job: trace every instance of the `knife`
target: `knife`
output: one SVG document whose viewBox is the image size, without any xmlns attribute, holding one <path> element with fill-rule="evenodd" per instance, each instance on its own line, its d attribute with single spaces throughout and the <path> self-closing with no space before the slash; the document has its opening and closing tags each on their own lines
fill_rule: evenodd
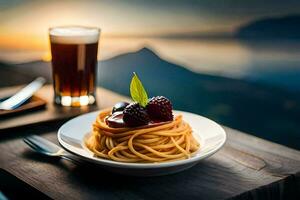
<svg viewBox="0 0 300 200">
<path fill-rule="evenodd" d="M 41 77 L 38 77 L 33 81 L 23 88 L 18 92 L 12 96 L 2 102 L 0 102 L 0 109 L 5 110 L 12 110 L 18 107 L 24 103 L 27 100 L 39 89 L 43 86 L 46 81 L 45 78 Z"/>
</svg>

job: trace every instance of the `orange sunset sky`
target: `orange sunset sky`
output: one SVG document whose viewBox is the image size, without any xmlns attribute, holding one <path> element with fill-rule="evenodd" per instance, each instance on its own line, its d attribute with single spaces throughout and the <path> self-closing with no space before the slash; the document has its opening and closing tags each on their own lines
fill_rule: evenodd
<svg viewBox="0 0 300 200">
<path fill-rule="evenodd" d="M 268 6 L 268 0 L 262 4 L 259 0 L 245 1 L 242 4 L 235 1 L 210 1 L 206 0 L 200 1 L 139 1 L 135 0 L 113 1 L 71 1 L 67 0 L 63 1 L 23 0 L 0 0 L 0 49 L 1 55 L 0 60 L 12 53 L 28 53 L 43 52 L 43 58 L 49 59 L 48 27 L 63 25 L 75 25 L 96 26 L 102 28 L 101 45 L 117 45 L 114 38 L 139 36 L 150 37 L 171 34 L 205 34 L 213 32 L 223 32 L 230 33 L 238 26 L 252 19 L 268 15 L 283 15 L 300 11 L 300 7 L 296 1 L 290 1 L 291 3 L 282 5 L 279 1 L 272 1 L 272 10 Z"/>
</svg>

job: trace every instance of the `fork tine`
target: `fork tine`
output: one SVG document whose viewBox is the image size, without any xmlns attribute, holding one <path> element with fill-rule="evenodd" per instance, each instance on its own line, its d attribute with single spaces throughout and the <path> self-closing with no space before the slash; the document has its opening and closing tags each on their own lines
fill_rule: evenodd
<svg viewBox="0 0 300 200">
<path fill-rule="evenodd" d="M 44 147 L 40 145 L 40 141 L 39 140 L 38 141 L 36 137 L 32 136 L 27 136 L 29 137 L 23 138 L 28 142 L 27 144 L 29 143 L 31 147 L 35 149 L 37 151 L 46 153 L 48 151 L 44 148 L 42 148 Z"/>
<path fill-rule="evenodd" d="M 37 151 L 41 150 L 39 149 L 38 146 L 35 145 L 31 140 L 27 138 L 23 138 L 23 141 L 34 150 Z"/>
<path fill-rule="evenodd" d="M 48 140 L 36 135 L 31 135 L 33 136 L 28 136 L 24 138 L 24 142 L 28 141 L 27 142 L 28 145 L 28 143 L 32 144 L 30 146 L 36 150 L 42 153 L 47 154 L 54 154 L 59 152 L 62 148 Z"/>
<path fill-rule="evenodd" d="M 34 150 L 39 153 L 54 157 L 57 157 L 67 159 L 74 162 L 75 163 L 80 164 L 78 163 L 82 163 L 71 156 L 72 155 L 64 154 L 61 152 L 64 151 L 64 150 L 55 144 L 39 136 L 33 135 L 32 136 L 28 136 L 24 138 L 23 139 L 24 142 Z"/>
</svg>

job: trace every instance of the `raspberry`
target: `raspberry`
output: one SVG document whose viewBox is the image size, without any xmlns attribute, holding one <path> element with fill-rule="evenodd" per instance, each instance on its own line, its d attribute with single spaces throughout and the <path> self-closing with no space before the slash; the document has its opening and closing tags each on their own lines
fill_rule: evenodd
<svg viewBox="0 0 300 200">
<path fill-rule="evenodd" d="M 171 121 L 173 120 L 172 107 L 170 100 L 165 97 L 161 96 L 156 96 L 158 97 L 152 97 L 149 101 L 146 107 L 148 113 L 151 119 L 151 120 L 158 121 Z"/>
<path fill-rule="evenodd" d="M 148 114 L 145 108 L 144 108 L 138 103 L 132 103 L 125 107 L 125 108 L 123 112 L 124 116 L 123 115 L 123 119 L 127 126 L 132 127 L 140 126 L 143 125 L 147 125 L 150 121 L 149 115 Z"/>
</svg>

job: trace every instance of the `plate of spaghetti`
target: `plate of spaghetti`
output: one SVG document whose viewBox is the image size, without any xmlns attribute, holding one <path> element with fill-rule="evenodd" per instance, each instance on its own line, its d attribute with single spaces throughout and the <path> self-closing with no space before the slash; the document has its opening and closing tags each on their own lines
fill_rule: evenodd
<svg viewBox="0 0 300 200">
<path fill-rule="evenodd" d="M 173 110 L 171 101 L 165 97 L 161 96 L 152 97 L 150 100 L 135 73 L 130 85 L 130 90 L 133 101 L 132 103 L 122 102 L 117 103 L 114 107 L 82 115 L 67 122 L 59 129 L 58 134 L 59 143 L 68 151 L 73 154 L 77 155 L 79 159 L 85 160 L 99 165 L 104 168 L 113 172 L 129 175 L 140 176 L 155 176 L 175 173 L 189 168 L 218 151 L 224 144 L 226 140 L 226 135 L 224 129 L 215 122 L 199 115 L 182 111 Z"/>
</svg>

